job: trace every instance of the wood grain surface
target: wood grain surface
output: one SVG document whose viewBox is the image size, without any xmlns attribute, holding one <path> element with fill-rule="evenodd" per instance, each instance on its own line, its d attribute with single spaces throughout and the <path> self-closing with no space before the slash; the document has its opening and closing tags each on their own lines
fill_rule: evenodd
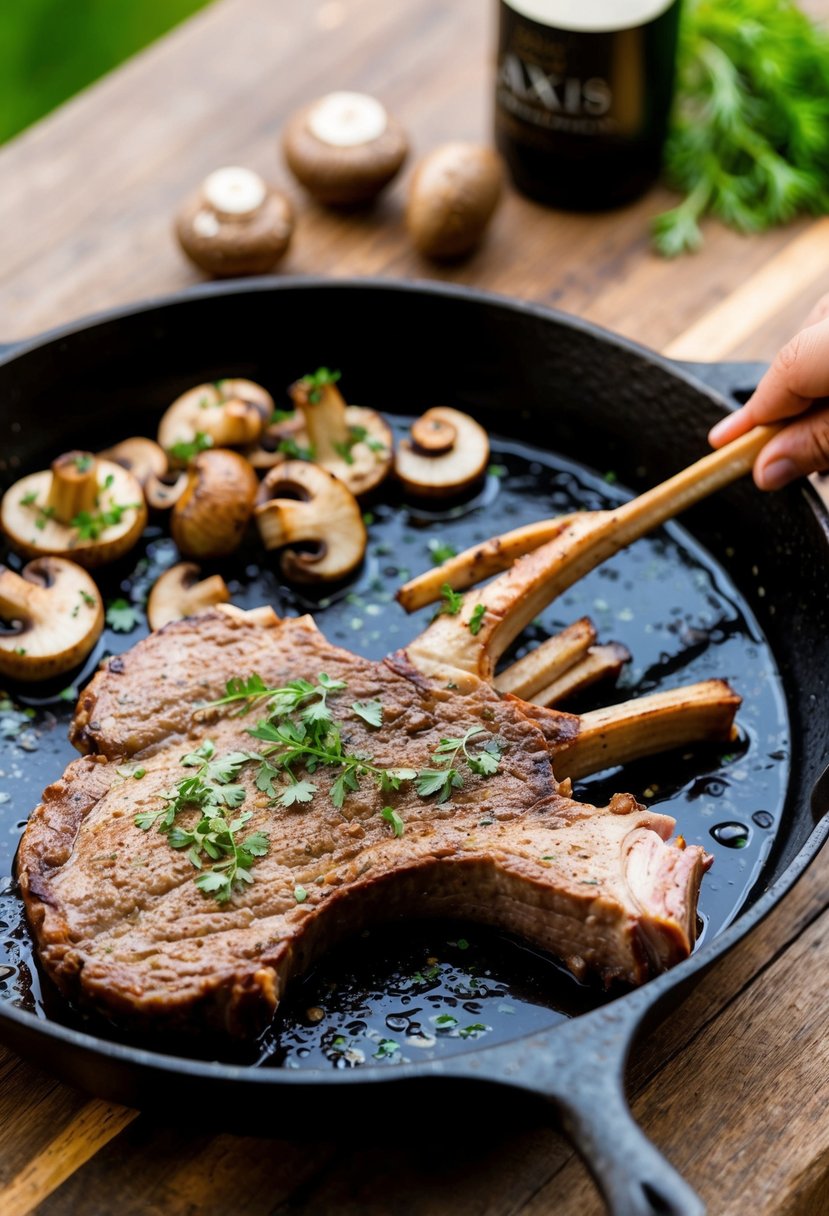
<svg viewBox="0 0 829 1216">
<path fill-rule="evenodd" d="M 280 128 L 292 108 L 333 87 L 378 93 L 411 132 L 416 155 L 449 138 L 488 139 L 494 5 L 475 0 L 308 0 L 222 0 L 0 151 L 0 340 L 12 340 L 113 305 L 186 287 L 198 280 L 171 240 L 171 216 L 179 200 L 210 170 L 227 162 L 250 165 L 291 192 L 300 218 L 286 273 L 448 278 L 568 309 L 681 359 L 769 358 L 829 285 L 829 220 L 805 221 L 759 238 L 743 238 L 710 223 L 702 253 L 668 264 L 648 250 L 648 220 L 672 201 L 661 187 L 623 211 L 592 217 L 554 213 L 509 193 L 484 247 L 463 265 L 439 271 L 414 254 L 404 236 L 402 209 L 409 170 L 376 208 L 361 216 L 333 216 L 308 203 L 288 179 L 278 154 Z M 465 1136 L 462 1117 L 413 1146 L 383 1135 L 351 1141 L 342 1130 L 321 1125 L 318 1140 L 293 1143 L 199 1134 L 73 1092 L 0 1048 L 0 1216 L 50 1216 L 334 1213 L 445 1216 L 582 1216 L 602 1209 L 586 1174 L 566 1142 L 545 1127 L 501 1128 L 486 1142 Z M 646 1129 L 706 1199 L 711 1213 L 817 1216 L 829 1210 L 829 898 L 829 857 L 826 853 L 776 912 L 701 982 L 678 1012 L 643 1044 L 630 1072 L 634 1111 Z"/>
</svg>

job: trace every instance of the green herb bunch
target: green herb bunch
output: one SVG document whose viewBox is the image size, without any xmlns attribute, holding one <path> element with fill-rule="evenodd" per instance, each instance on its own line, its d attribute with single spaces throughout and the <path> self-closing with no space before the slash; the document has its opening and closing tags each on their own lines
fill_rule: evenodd
<svg viewBox="0 0 829 1216">
<path fill-rule="evenodd" d="M 677 101 L 665 155 L 665 179 L 686 196 L 678 206 L 656 217 L 652 227 L 656 250 L 669 257 L 697 249 L 703 240 L 699 221 L 709 213 L 741 232 L 758 232 L 803 214 L 829 212 L 829 33 L 816 27 L 792 0 L 686 0 L 679 55 Z"/>
</svg>

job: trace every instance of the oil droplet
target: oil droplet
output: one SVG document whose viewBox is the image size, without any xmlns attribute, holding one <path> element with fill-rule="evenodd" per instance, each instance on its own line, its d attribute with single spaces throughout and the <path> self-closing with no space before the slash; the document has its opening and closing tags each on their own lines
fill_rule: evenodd
<svg viewBox="0 0 829 1216">
<path fill-rule="evenodd" d="M 759 827 L 766 829 L 772 828 L 774 822 L 774 818 L 772 814 L 764 810 L 759 810 L 752 815 L 753 822 Z"/>
<path fill-rule="evenodd" d="M 749 836 L 749 829 L 738 822 L 728 822 L 714 826 L 711 830 L 712 837 L 719 843 L 731 848 L 743 848 L 748 844 Z"/>
</svg>

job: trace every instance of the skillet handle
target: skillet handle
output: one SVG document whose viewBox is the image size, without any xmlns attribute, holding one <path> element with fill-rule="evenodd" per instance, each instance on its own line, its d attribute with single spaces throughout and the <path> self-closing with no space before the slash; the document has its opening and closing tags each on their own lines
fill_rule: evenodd
<svg viewBox="0 0 829 1216">
<path fill-rule="evenodd" d="M 625 1093 L 625 1072 L 630 1045 L 645 1014 L 653 1016 L 652 994 L 635 992 L 616 1002 L 526 1039 L 506 1043 L 446 1062 L 440 1070 L 469 1080 L 486 1081 L 541 1098 L 584 1161 L 603 1196 L 611 1216 L 705 1216 L 705 1207 L 698 1195 L 651 1142 L 633 1118 Z"/>
<path fill-rule="evenodd" d="M 673 364 L 682 371 L 700 381 L 708 388 L 718 393 L 731 403 L 733 408 L 744 403 L 754 390 L 762 377 L 768 369 L 768 364 L 760 362 L 733 362 L 709 363 L 672 360 Z"/>
</svg>

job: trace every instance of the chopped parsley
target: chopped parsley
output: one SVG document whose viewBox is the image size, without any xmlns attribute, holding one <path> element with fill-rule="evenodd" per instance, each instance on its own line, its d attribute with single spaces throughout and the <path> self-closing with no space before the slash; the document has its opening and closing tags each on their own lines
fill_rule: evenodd
<svg viewBox="0 0 829 1216">
<path fill-rule="evenodd" d="M 434 566 L 439 566 L 457 555 L 457 551 L 451 544 L 434 539 L 428 540 L 428 548 Z"/>
<path fill-rule="evenodd" d="M 468 622 L 468 627 L 471 634 L 477 636 L 482 628 L 487 609 L 484 604 L 480 603 L 475 606 Z"/>
<path fill-rule="evenodd" d="M 437 615 L 449 615 L 453 616 L 459 614 L 463 606 L 463 595 L 454 591 L 449 583 L 444 583 L 441 588 L 441 596 L 442 602 Z"/>
<path fill-rule="evenodd" d="M 382 819 L 390 824 L 393 830 L 394 837 L 403 837 L 405 830 L 405 825 L 403 819 L 395 809 L 389 806 L 387 806 L 382 809 L 381 815 Z"/>
<path fill-rule="evenodd" d="M 123 598 L 118 598 L 108 603 L 106 611 L 106 622 L 113 631 L 121 633 L 129 633 L 136 627 L 140 618 L 140 610 Z"/>
<path fill-rule="evenodd" d="M 316 371 L 301 378 L 299 385 L 306 390 L 308 401 L 315 404 L 321 400 L 322 389 L 327 386 L 336 384 L 342 378 L 339 370 L 332 371 L 325 367 L 320 367 Z"/>
<path fill-rule="evenodd" d="M 86 540 L 97 541 L 105 530 L 121 523 L 124 515 L 127 511 L 138 509 L 140 503 L 113 504 L 107 509 L 94 513 L 87 511 L 81 511 L 70 520 L 70 526 L 77 531 L 79 540 Z"/>
<path fill-rule="evenodd" d="M 182 440 L 173 444 L 167 449 L 170 456 L 174 459 L 183 463 L 187 463 L 202 452 L 214 446 L 212 436 L 198 430 L 191 441 Z"/>
</svg>

